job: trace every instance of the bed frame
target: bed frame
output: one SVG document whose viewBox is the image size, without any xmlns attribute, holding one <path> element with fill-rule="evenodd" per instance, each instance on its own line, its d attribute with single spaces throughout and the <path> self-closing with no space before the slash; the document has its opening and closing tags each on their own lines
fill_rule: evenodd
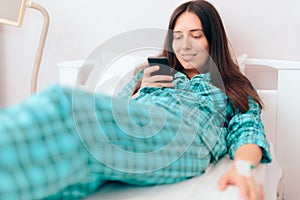
<svg viewBox="0 0 300 200">
<path fill-rule="evenodd" d="M 262 119 L 265 125 L 267 137 L 271 143 L 271 153 L 273 157 L 273 163 L 265 165 L 259 165 L 256 171 L 255 178 L 263 184 L 265 188 L 265 196 L 267 200 L 283 199 L 283 190 L 282 171 L 277 159 L 277 123 L 279 72 L 281 65 L 290 66 L 284 61 L 261 59 L 248 59 L 245 60 L 244 73 L 254 84 L 263 100 L 265 106 L 262 113 Z M 108 200 L 112 199 L 125 200 L 147 200 L 160 200 L 166 199 L 179 200 L 208 199 L 212 200 L 216 199 L 228 199 L 232 200 L 239 199 L 237 188 L 233 186 L 229 186 L 227 190 L 222 192 L 217 189 L 217 182 L 220 177 L 231 165 L 231 161 L 226 155 L 221 161 L 216 164 L 211 164 L 203 175 L 179 183 L 168 185 L 163 185 L 147 187 L 135 187 L 118 183 L 112 183 L 104 186 L 98 192 L 87 199 L 103 199 Z M 62 62 L 58 64 L 59 70 L 59 80 L 60 84 L 75 87 L 91 87 L 91 83 L 88 78 L 93 74 L 94 68 L 98 63 L 92 60 L 88 61 L 74 61 Z M 101 88 L 101 92 L 113 95 L 116 89 L 118 80 L 120 80 L 120 73 L 126 73 L 129 77 L 133 73 L 132 69 L 125 68 L 122 64 L 122 69 L 127 69 L 127 72 L 120 70 L 120 66 L 116 65 L 115 70 L 110 66 L 110 70 L 102 70 L 106 73 L 101 80 L 97 80 L 97 88 Z M 138 63 L 142 59 L 137 59 Z M 95 83 L 95 76 L 93 81 Z"/>
</svg>

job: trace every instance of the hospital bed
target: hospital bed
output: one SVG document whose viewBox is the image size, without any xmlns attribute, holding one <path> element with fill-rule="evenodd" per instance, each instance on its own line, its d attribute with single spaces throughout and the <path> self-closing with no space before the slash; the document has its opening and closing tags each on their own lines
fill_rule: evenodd
<svg viewBox="0 0 300 200">
<path fill-rule="evenodd" d="M 103 199 L 104 200 L 164 200 L 168 199 L 177 200 L 200 200 L 204 199 L 217 200 L 235 200 L 239 199 L 239 194 L 237 188 L 233 186 L 229 186 L 225 191 L 219 191 L 217 183 L 222 174 L 231 166 L 231 161 L 227 155 L 217 163 L 209 166 L 203 175 L 181 182 L 173 184 L 142 187 L 127 185 L 117 182 L 111 182 L 101 187 L 98 191 L 87 198 L 87 200 Z M 265 125 L 266 134 L 271 144 L 271 153 L 273 157 L 272 163 L 259 165 L 255 170 L 255 178 L 264 185 L 265 192 L 265 200 L 283 199 L 283 193 L 282 170 L 276 158 L 277 97 L 277 92 L 278 86 L 277 82 L 278 76 L 278 72 L 277 67 L 272 60 L 258 59 L 251 59 L 244 55 L 241 55 L 238 60 L 242 72 L 253 82 L 264 102 L 265 107 L 262 113 L 262 118 Z M 118 58 L 104 67 L 99 71 L 94 70 L 102 64 L 97 60 L 91 59 L 62 62 L 58 64 L 59 70 L 59 82 L 63 85 L 82 88 L 92 91 L 101 92 L 110 95 L 115 95 L 120 90 L 121 86 L 124 86 L 133 75 L 133 68 L 145 60 L 143 56 L 127 55 Z"/>
</svg>

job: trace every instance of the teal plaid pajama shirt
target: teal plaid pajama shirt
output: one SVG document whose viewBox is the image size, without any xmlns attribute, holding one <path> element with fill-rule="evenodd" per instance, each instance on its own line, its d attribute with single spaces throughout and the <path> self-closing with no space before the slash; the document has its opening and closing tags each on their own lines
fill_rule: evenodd
<svg viewBox="0 0 300 200">
<path fill-rule="evenodd" d="M 177 72 L 174 80 L 175 88 L 160 88 L 144 87 L 139 90 L 139 97 L 130 100 L 130 94 L 135 83 L 142 73 L 138 74 L 116 97 L 111 97 L 100 94 L 95 95 L 76 89 L 66 88 L 55 85 L 33 96 L 22 104 L 0 110 L 0 199 L 79 199 L 90 194 L 107 181 L 120 181 L 131 184 L 141 185 L 167 184 L 184 180 L 202 174 L 211 162 L 216 162 L 227 153 L 232 157 L 236 149 L 247 142 L 259 145 L 263 151 L 262 163 L 266 163 L 272 161 L 268 149 L 269 145 L 264 134 L 263 125 L 260 119 L 260 108 L 253 100 L 249 98 L 249 109 L 246 113 L 234 112 L 233 107 L 228 98 L 222 91 L 211 84 L 210 74 L 201 74 L 194 77 L 190 80 L 183 74 Z"/>
</svg>

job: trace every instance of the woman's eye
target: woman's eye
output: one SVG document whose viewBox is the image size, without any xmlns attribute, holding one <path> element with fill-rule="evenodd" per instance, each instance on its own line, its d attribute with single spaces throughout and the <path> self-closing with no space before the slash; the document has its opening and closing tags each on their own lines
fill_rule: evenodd
<svg viewBox="0 0 300 200">
<path fill-rule="evenodd" d="M 174 39 L 177 40 L 181 39 L 181 36 L 174 36 Z"/>
<path fill-rule="evenodd" d="M 197 39 L 202 37 L 200 36 L 202 35 L 193 35 L 193 38 Z"/>
</svg>

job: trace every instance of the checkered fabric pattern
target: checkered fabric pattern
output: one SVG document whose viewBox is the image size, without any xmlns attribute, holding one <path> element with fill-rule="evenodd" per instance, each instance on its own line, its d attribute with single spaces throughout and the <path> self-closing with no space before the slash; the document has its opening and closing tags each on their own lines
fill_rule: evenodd
<svg viewBox="0 0 300 200">
<path fill-rule="evenodd" d="M 154 88 L 146 87 L 139 90 L 139 96 L 134 99 L 129 99 L 129 89 L 137 78 L 126 86 L 118 97 L 110 97 L 99 94 L 95 95 L 76 89 L 66 88 L 56 85 L 34 96 L 22 104 L 0 110 L 0 199 L 79 199 L 91 193 L 108 180 L 115 180 L 138 185 L 148 185 L 172 183 L 200 175 L 211 162 L 216 161 L 228 152 L 232 156 L 237 148 L 246 143 L 258 144 L 264 151 L 262 162 L 270 162 L 271 158 L 268 152 L 268 143 L 265 137 L 259 115 L 260 109 L 256 103 L 250 100 L 250 110 L 246 113 L 233 113 L 232 106 L 222 91 L 210 84 L 210 74 L 197 75 L 190 81 L 182 74 L 176 73 L 175 88 Z"/>
</svg>

